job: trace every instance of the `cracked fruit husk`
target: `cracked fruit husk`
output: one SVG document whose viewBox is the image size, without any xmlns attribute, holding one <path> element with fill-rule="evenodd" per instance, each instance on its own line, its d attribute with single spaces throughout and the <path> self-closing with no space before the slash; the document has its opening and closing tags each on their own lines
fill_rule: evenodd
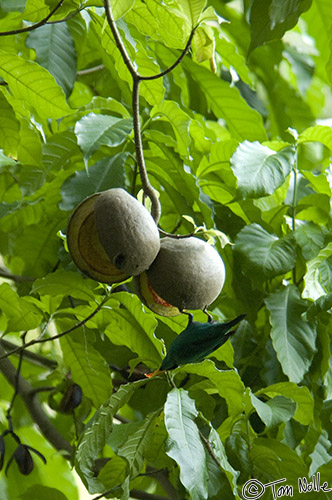
<svg viewBox="0 0 332 500">
<path fill-rule="evenodd" d="M 78 205 L 72 215 L 68 225 L 67 234 L 67 242 L 70 253 L 77 267 L 91 278 L 104 283 L 113 283 L 123 281 L 129 277 L 140 273 L 149 267 L 158 253 L 160 245 L 159 234 L 156 224 L 146 208 L 135 198 L 120 188 L 113 188 L 107 191 L 89 196 Z"/>
<path fill-rule="evenodd" d="M 136 284 L 142 301 L 155 313 L 166 316 L 176 316 L 183 310 L 198 309 L 205 309 L 217 298 L 223 286 L 225 278 L 225 269 L 223 261 L 216 250 L 209 244 L 195 237 L 176 239 L 166 237 L 161 239 L 160 250 L 157 257 L 149 269 L 136 278 Z"/>
</svg>

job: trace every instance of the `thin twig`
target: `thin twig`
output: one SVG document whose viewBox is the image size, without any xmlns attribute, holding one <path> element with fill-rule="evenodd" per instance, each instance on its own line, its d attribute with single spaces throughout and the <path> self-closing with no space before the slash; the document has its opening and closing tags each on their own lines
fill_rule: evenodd
<svg viewBox="0 0 332 500">
<path fill-rule="evenodd" d="M 133 113 L 134 131 L 136 154 L 137 162 L 139 169 L 144 195 L 149 197 L 151 201 L 151 214 L 157 225 L 161 214 L 161 208 L 157 193 L 152 186 L 149 180 L 144 159 L 139 108 L 139 85 L 141 81 L 145 81 L 154 80 L 162 77 L 173 70 L 182 60 L 189 49 L 197 26 L 193 28 L 186 45 L 177 59 L 172 65 L 163 71 L 154 75 L 144 76 L 139 74 L 131 60 L 124 44 L 122 40 L 113 17 L 109 0 L 104 0 L 104 4 L 106 17 L 114 38 L 117 47 L 121 54 L 123 60 L 132 77 L 133 81 L 132 101 Z"/>
<path fill-rule="evenodd" d="M 89 74 L 99 71 L 103 70 L 106 67 L 102 64 L 89 68 L 85 69 L 86 70 L 81 70 L 77 71 L 77 75 L 80 76 L 88 75 Z"/>
<path fill-rule="evenodd" d="M 32 282 L 36 279 L 28 276 L 15 275 L 6 270 L 2 268 L 0 268 L 0 277 L 11 280 L 17 282 Z"/>
<path fill-rule="evenodd" d="M 14 35 L 34 30 L 47 23 L 47 22 L 52 16 L 61 6 L 64 1 L 65 0 L 60 0 L 58 3 L 51 11 L 47 16 L 37 23 L 33 25 L 27 27 L 14 30 L 12 30 L 4 32 L 0 32 L 0 36 L 5 36 Z"/>
<path fill-rule="evenodd" d="M 27 343 L 22 347 L 18 347 L 14 349 L 6 354 L 0 356 L 0 360 L 6 358 L 31 346 L 37 344 L 56 340 L 68 334 L 82 326 L 94 316 L 102 307 L 108 298 L 109 297 L 105 297 L 104 299 L 91 314 L 82 320 L 66 330 L 54 336 L 43 339 L 38 338 Z"/>
<path fill-rule="evenodd" d="M 104 5 L 105 9 L 106 17 L 114 38 L 116 45 L 120 52 L 123 60 L 133 78 L 134 79 L 140 77 L 131 61 L 130 57 L 120 36 L 114 20 L 113 19 L 111 8 L 109 0 L 104 0 Z"/>
<path fill-rule="evenodd" d="M 156 192 L 150 183 L 145 164 L 141 131 L 139 105 L 139 90 L 140 78 L 134 78 L 132 100 L 133 114 L 134 134 L 136 154 L 137 161 L 144 194 L 150 198 L 151 202 L 151 214 L 157 225 L 158 223 L 161 212 L 160 203 Z"/>
<path fill-rule="evenodd" d="M 207 451 L 219 468 L 223 470 L 222 464 L 221 463 L 215 454 L 213 449 L 212 448 L 210 443 L 205 437 L 202 433 L 203 432 L 199 431 L 200 437 L 202 440 L 207 450 Z"/>
<path fill-rule="evenodd" d="M 57 362 L 53 360 L 47 358 L 39 354 L 30 351 L 24 350 L 23 353 L 24 358 L 35 364 L 48 368 L 53 369 L 57 367 Z M 6 351 L 11 351 L 15 349 L 16 350 L 18 346 L 17 346 L 13 343 L 4 339 L 1 339 L 0 342 Z"/>
<path fill-rule="evenodd" d="M 44 411 L 38 399 L 34 396 L 32 396 L 33 388 L 21 375 L 18 378 L 19 381 L 18 386 L 18 393 L 22 398 L 33 420 L 38 426 L 46 439 L 58 450 L 65 450 L 67 454 L 64 458 L 70 458 L 73 450 L 71 446 L 68 442 L 59 432 L 54 426 Z M 17 371 L 9 359 L 4 359 L 4 350 L 0 343 L 0 370 L 11 385 L 15 386 L 17 374 Z"/>
<path fill-rule="evenodd" d="M 150 76 L 144 76 L 140 75 L 140 79 L 145 81 L 154 80 L 162 77 L 171 72 L 177 66 L 178 66 L 190 48 L 193 37 L 195 32 L 197 28 L 197 26 L 192 29 L 192 30 L 185 47 L 178 58 L 172 65 L 161 72 L 157 74 Z"/>
</svg>

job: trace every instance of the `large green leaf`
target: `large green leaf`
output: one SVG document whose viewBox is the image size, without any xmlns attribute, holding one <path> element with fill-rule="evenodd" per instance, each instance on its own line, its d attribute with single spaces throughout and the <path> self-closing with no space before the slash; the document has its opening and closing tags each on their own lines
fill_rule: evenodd
<svg viewBox="0 0 332 500">
<path fill-rule="evenodd" d="M 67 115 L 72 112 L 65 100 L 63 90 L 57 84 L 53 76 L 46 70 L 34 62 L 26 60 L 24 58 L 11 53 L 0 51 L 0 75 L 6 80 L 13 95 L 23 100 L 26 105 L 34 109 L 40 117 L 45 119 L 52 118 L 56 119 Z"/>
<path fill-rule="evenodd" d="M 299 135 L 298 140 L 299 143 L 314 142 L 319 142 L 327 147 L 332 151 L 332 131 L 331 127 L 327 126 L 320 125 L 316 125 L 305 130 Z"/>
<path fill-rule="evenodd" d="M 87 486 L 90 493 L 96 493 L 103 489 L 103 484 L 95 477 L 94 464 L 99 455 L 102 451 L 111 432 L 113 427 L 113 417 L 129 400 L 136 389 L 147 382 L 146 380 L 141 380 L 136 382 L 120 386 L 117 392 L 112 395 L 108 402 L 102 405 L 97 411 L 90 422 L 87 425 L 79 440 L 76 456 L 75 457 L 76 465 L 83 481 Z"/>
<path fill-rule="evenodd" d="M 313 324 L 303 321 L 302 317 L 302 313 L 306 311 L 308 305 L 301 298 L 296 286 L 290 285 L 283 289 L 272 294 L 265 299 L 266 305 L 270 313 L 271 333 L 272 343 L 284 373 L 288 376 L 289 380 L 298 383 L 302 380 L 305 374 L 310 367 L 313 356 L 316 351 L 315 343 L 316 339 L 316 329 Z"/>
<path fill-rule="evenodd" d="M 195 27 L 197 23 L 206 4 L 206 0 L 178 0 L 178 4 L 193 28 Z"/>
<path fill-rule="evenodd" d="M 151 117 L 156 118 L 166 119 L 168 123 L 170 123 L 173 129 L 176 139 L 177 149 L 180 155 L 186 157 L 188 156 L 189 152 L 190 135 L 189 134 L 190 118 L 188 114 L 181 110 L 180 106 L 176 102 L 167 100 L 158 106 L 155 106 L 151 111 Z"/>
<path fill-rule="evenodd" d="M 24 494 L 20 495 L 20 500 L 29 500 L 32 498 L 37 498 L 42 499 L 44 498 L 48 500 L 67 500 L 67 496 L 66 496 L 58 489 L 45 486 L 41 485 L 35 485 L 29 487 Z"/>
<path fill-rule="evenodd" d="M 279 396 L 283 396 L 297 403 L 297 408 L 293 418 L 304 425 L 308 425 L 313 422 L 314 414 L 314 399 L 307 387 L 299 387 L 296 383 L 290 382 L 281 382 L 269 386 L 256 392 L 256 395 L 264 394 L 272 398 Z"/>
<path fill-rule="evenodd" d="M 276 189 L 283 184 L 286 178 L 290 173 L 295 160 L 295 151 L 293 147 L 286 147 L 280 151 L 276 152 L 258 142 L 251 143 L 245 140 L 237 149 L 233 155 L 231 161 L 231 166 L 236 177 L 239 191 L 243 198 L 256 198 L 273 194 Z"/>
<path fill-rule="evenodd" d="M 113 19 L 116 20 L 120 18 L 126 14 L 133 6 L 135 2 L 135 0 L 111 0 L 110 4 L 111 4 L 112 9 Z"/>
<path fill-rule="evenodd" d="M 32 289 L 32 293 L 37 293 L 41 296 L 47 295 L 54 296 L 62 295 L 65 296 L 71 296 L 75 298 L 87 301 L 94 301 L 96 297 L 95 292 L 98 285 L 95 281 L 88 279 L 77 273 L 71 271 L 67 271 L 60 269 L 52 273 L 51 273 L 44 277 L 34 281 Z"/>
<path fill-rule="evenodd" d="M 82 159 L 82 154 L 78 146 L 75 134 L 71 131 L 65 131 L 51 136 L 45 144 L 43 144 L 42 153 L 43 164 L 47 172 L 51 171 L 56 172 L 60 170 L 68 168 L 72 164 Z"/>
<path fill-rule="evenodd" d="M 284 0 L 282 3 L 277 0 L 254 0 L 250 12 L 251 45 L 250 43 L 249 54 L 257 47 L 269 41 L 277 39 L 282 37 L 286 31 L 294 27 L 297 22 L 300 15 L 310 7 L 312 0 Z"/>
<path fill-rule="evenodd" d="M 237 372 L 233 370 L 218 370 L 212 360 L 207 359 L 202 362 L 194 364 L 187 364 L 178 370 L 182 372 L 195 374 L 207 378 L 211 384 L 212 388 L 226 401 L 228 409 L 229 415 L 236 415 L 243 412 L 245 386 Z"/>
<path fill-rule="evenodd" d="M 157 323 L 155 316 L 149 311 L 145 310 L 140 300 L 136 295 L 124 292 L 112 294 L 112 295 L 98 315 L 91 320 L 88 324 L 97 328 L 105 333 L 114 344 L 126 346 L 138 355 L 138 357 L 150 366 L 156 368 L 160 366 L 162 359 L 163 344 L 154 334 Z"/>
<path fill-rule="evenodd" d="M 5 315 L 7 320 L 7 331 L 12 332 L 24 331 L 33 329 L 39 326 L 43 318 L 39 309 L 25 297 L 19 297 L 15 291 L 6 283 L 2 283 L 0 286 L 0 308 Z"/>
<path fill-rule="evenodd" d="M 64 91 L 65 95 L 68 97 L 72 91 L 76 77 L 76 54 L 73 40 L 68 27 L 65 23 L 43 25 L 37 30 L 30 32 L 27 41 L 27 46 L 35 50 L 37 57 L 36 61 L 43 67 L 47 69 Z"/>
<path fill-rule="evenodd" d="M 126 19 L 136 27 L 141 33 L 161 42 L 169 47 L 176 48 L 184 48 L 190 33 L 191 28 L 191 24 L 182 13 L 177 9 L 165 8 L 165 5 L 153 0 L 136 0 L 134 8 L 127 14 Z"/>
<path fill-rule="evenodd" d="M 295 263 L 296 258 L 294 245 L 291 237 L 287 237 L 279 238 L 275 235 L 271 234 L 266 231 L 259 225 L 255 223 L 245 227 L 238 233 L 234 247 L 235 251 L 240 253 L 249 270 L 254 270 L 258 271 L 264 276 L 269 279 L 286 273 L 292 269 Z"/>
<path fill-rule="evenodd" d="M 307 262 L 307 270 L 304 278 L 305 286 L 302 294 L 304 298 L 308 298 L 315 300 L 328 293 L 332 292 L 332 243 L 329 243 L 326 247 L 321 250 L 315 258 Z"/>
<path fill-rule="evenodd" d="M 262 401 L 253 394 L 250 394 L 251 401 L 259 416 L 264 423 L 268 428 L 271 427 L 276 426 L 291 419 L 295 412 L 297 406 L 295 402 L 290 399 L 283 396 L 276 396 L 266 402 Z"/>
<path fill-rule="evenodd" d="M 117 146 L 123 143 L 132 130 L 133 125 L 132 120 L 126 119 L 121 119 L 108 115 L 90 113 L 77 122 L 75 128 L 75 134 L 77 135 L 78 143 L 86 157 L 90 156 L 102 146 L 105 145 L 111 147 Z"/>
<path fill-rule="evenodd" d="M 127 460 L 130 472 L 130 477 L 135 478 L 141 471 L 143 466 L 144 460 L 144 453 L 147 446 L 150 438 L 153 431 L 153 426 L 156 415 L 152 415 L 144 420 L 142 424 L 136 431 L 129 435 L 125 443 L 120 447 L 118 451 L 118 455 L 125 458 Z"/>
<path fill-rule="evenodd" d="M 70 371 L 71 375 L 73 381 L 81 386 L 84 395 L 90 398 L 96 408 L 107 401 L 112 391 L 111 375 L 110 370 L 106 362 L 99 352 L 94 349 L 91 344 L 87 343 L 82 338 L 82 342 L 77 342 L 68 335 L 62 337 L 60 341 L 62 350 L 64 363 Z M 67 326 L 62 319 L 58 323 L 62 331 Z"/>
<path fill-rule="evenodd" d="M 3 94 L 0 91 L 0 146 L 6 154 L 16 156 L 17 149 L 19 142 L 19 134 L 20 124 L 16 118 L 15 113 L 12 107 L 8 102 Z"/>
<path fill-rule="evenodd" d="M 190 398 L 187 391 L 183 389 L 174 389 L 168 393 L 167 401 L 164 408 L 165 416 L 165 423 L 168 434 L 166 453 L 180 466 L 180 479 L 182 483 L 189 492 L 193 500 L 202 500 L 208 498 L 207 485 L 207 473 L 205 459 L 205 452 L 195 420 L 198 414 L 195 406 L 195 402 Z"/>
<path fill-rule="evenodd" d="M 205 95 L 208 105 L 212 110 L 216 118 L 225 120 L 227 127 L 235 139 L 253 141 L 258 140 L 263 141 L 267 138 L 261 117 L 257 111 L 251 108 L 241 96 L 237 88 L 233 87 L 203 66 L 193 62 L 186 58 L 183 63 L 186 70 L 189 71 L 191 76 L 198 84 L 202 93 Z"/>
<path fill-rule="evenodd" d="M 86 197 L 95 193 L 115 187 L 125 187 L 125 164 L 128 157 L 128 153 L 120 153 L 101 160 L 96 163 L 87 170 L 76 171 L 74 175 L 65 181 L 61 189 L 62 200 L 59 207 L 63 210 L 71 210 Z"/>
</svg>

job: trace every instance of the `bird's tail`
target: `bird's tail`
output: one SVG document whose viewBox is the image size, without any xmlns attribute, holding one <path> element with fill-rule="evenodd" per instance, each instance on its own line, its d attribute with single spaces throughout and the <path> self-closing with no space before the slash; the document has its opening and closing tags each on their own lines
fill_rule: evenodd
<svg viewBox="0 0 332 500">
<path fill-rule="evenodd" d="M 227 323 L 224 323 L 224 326 L 228 326 L 226 327 L 231 328 L 236 325 L 241 321 L 243 320 L 246 315 L 247 314 L 243 314 L 239 316 Z"/>
</svg>

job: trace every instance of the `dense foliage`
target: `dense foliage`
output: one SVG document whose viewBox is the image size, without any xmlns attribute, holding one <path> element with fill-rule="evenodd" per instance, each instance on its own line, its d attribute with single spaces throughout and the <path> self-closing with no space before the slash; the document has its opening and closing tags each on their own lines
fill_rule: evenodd
<svg viewBox="0 0 332 500">
<path fill-rule="evenodd" d="M 0 250 L 1 256 L 0 315 L 0 435 L 0 500 L 28 499 L 71 500 L 90 497 L 88 493 L 78 496 L 80 478 L 93 499 L 107 491 L 109 498 L 233 499 L 258 497 L 265 484 L 284 479 L 274 487 L 281 495 L 309 488 L 313 477 L 328 484 L 304 496 L 317 500 L 331 498 L 332 479 L 331 368 L 332 253 L 331 222 L 332 178 L 331 163 L 332 3 L 328 0 L 164 0 L 112 0 L 113 14 L 129 57 L 141 75 L 150 76 L 171 67 L 184 49 L 195 26 L 191 49 L 174 69 L 159 79 L 140 82 L 140 112 L 144 155 L 150 182 L 159 194 L 162 230 L 182 234 L 193 232 L 214 242 L 226 265 L 226 284 L 210 310 L 215 320 L 226 321 L 247 314 L 230 340 L 202 362 L 184 365 L 170 373 L 146 379 L 142 372 L 158 369 L 172 340 L 187 326 L 188 316 L 159 317 L 143 306 L 130 280 L 126 284 L 130 291 L 118 291 L 83 276 L 71 260 L 65 241 L 66 225 L 75 206 L 88 195 L 113 187 L 122 187 L 142 200 L 142 183 L 137 171 L 132 116 L 132 78 L 114 41 L 102 0 L 63 0 L 46 23 L 42 22 L 58 4 L 53 0 L 0 0 Z M 208 319 L 201 311 L 193 311 L 196 322 Z M 269 485 L 262 498 L 273 498 L 273 488 Z M 9 355 L 21 342 L 32 345 Z M 17 367 L 23 376 L 17 384 Z M 49 338 L 63 333 L 56 341 Z"/>
</svg>

